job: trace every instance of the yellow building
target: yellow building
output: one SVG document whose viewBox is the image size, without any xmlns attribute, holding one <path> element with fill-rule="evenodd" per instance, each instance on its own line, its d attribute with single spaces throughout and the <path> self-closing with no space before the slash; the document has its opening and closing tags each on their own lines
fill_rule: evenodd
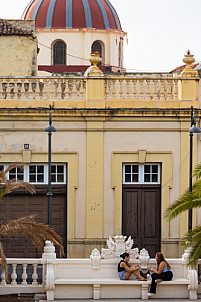
<svg viewBox="0 0 201 302">
<path fill-rule="evenodd" d="M 47 223 L 48 139 L 45 131 L 49 118 L 49 105 L 52 105 L 52 119 L 57 132 L 52 134 L 52 186 L 53 198 L 52 225 L 63 238 L 67 257 L 87 257 L 94 247 L 103 247 L 108 236 L 121 235 L 131 236 L 134 240 L 134 245 L 140 248 L 145 247 L 153 258 L 156 251 L 162 250 L 167 257 L 176 257 L 180 254 L 179 245 L 181 236 L 187 231 L 188 225 L 187 213 L 170 222 L 163 218 L 165 209 L 188 188 L 189 170 L 189 133 L 191 114 L 191 107 L 193 105 L 198 122 L 200 117 L 199 82 L 198 74 L 189 65 L 195 60 L 189 52 L 185 57 L 186 68 L 179 77 L 168 73 L 154 74 L 122 74 L 116 73 L 104 74 L 95 66 L 101 59 L 93 53 L 90 61 L 94 64 L 83 74 L 62 76 L 36 77 L 25 74 L 8 77 L 8 74 L 1 70 L 0 85 L 0 169 L 5 169 L 9 163 L 17 161 L 25 163 L 24 173 L 16 169 L 8 174 L 9 180 L 16 177 L 30 182 L 36 186 L 37 195 L 31 196 L 22 192 L 11 194 L 4 199 L 0 219 L 16 217 L 37 213 L 39 220 Z M 22 248 L 23 244 L 27 246 L 26 242 L 10 241 L 6 243 L 8 257 L 35 257 L 40 255 L 31 248 Z M 199 135 L 194 135 L 194 164 L 200 161 L 201 147 Z M 193 212 L 193 225 L 200 224 L 199 212 Z"/>
</svg>

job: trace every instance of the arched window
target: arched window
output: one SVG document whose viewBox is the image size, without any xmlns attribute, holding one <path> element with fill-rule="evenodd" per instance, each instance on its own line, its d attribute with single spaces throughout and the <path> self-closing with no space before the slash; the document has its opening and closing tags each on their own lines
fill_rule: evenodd
<svg viewBox="0 0 201 302">
<path fill-rule="evenodd" d="M 101 59 L 102 57 L 102 63 L 104 64 L 105 59 L 104 56 L 104 47 L 102 43 L 98 41 L 94 41 L 91 48 L 91 52 L 96 52 L 97 50 L 100 54 Z"/>
<path fill-rule="evenodd" d="M 62 41 L 58 41 L 54 44 L 53 49 L 53 65 L 66 65 L 66 44 Z"/>
</svg>

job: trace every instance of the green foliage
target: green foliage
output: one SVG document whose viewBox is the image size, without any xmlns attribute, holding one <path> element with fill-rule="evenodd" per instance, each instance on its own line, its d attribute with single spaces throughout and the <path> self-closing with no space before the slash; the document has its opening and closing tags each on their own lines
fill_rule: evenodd
<svg viewBox="0 0 201 302">
<path fill-rule="evenodd" d="M 197 181 L 194 184 L 192 188 L 192 193 L 188 190 L 175 201 L 166 211 L 164 217 L 165 217 L 170 220 L 176 217 L 180 214 L 191 209 L 201 208 L 201 163 L 197 165 L 194 171 L 193 176 L 195 176 Z M 195 265 L 200 257 L 201 253 L 201 226 L 198 226 L 191 230 L 186 234 L 184 236 L 181 240 L 181 245 L 185 247 L 187 247 L 191 246 L 192 248 L 190 255 L 188 259 L 188 265 L 191 266 Z"/>
</svg>

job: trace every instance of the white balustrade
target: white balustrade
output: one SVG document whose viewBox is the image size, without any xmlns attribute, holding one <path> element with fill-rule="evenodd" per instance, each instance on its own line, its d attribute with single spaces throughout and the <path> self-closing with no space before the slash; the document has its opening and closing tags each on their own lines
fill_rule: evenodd
<svg viewBox="0 0 201 302">
<path fill-rule="evenodd" d="M 143 101 L 147 101 L 154 100 L 152 101 L 179 100 L 178 92 L 179 94 L 179 78 L 162 78 L 150 76 L 150 78 L 146 77 L 142 77 L 136 76 L 135 78 L 131 77 L 119 78 L 115 77 L 115 78 L 110 77 L 105 79 L 105 96 L 106 100 L 130 100 Z"/>
<path fill-rule="evenodd" d="M 84 78 L 80 77 L 69 78 L 65 77 L 12 77 L 14 78 L 6 77 L 0 77 L 0 99 L 19 100 L 59 100 L 66 99 L 64 100 L 73 99 L 79 100 L 80 99 L 85 99 L 85 90 L 86 90 Z"/>
<path fill-rule="evenodd" d="M 39 284 L 38 279 L 39 278 L 38 271 L 38 266 L 42 264 L 40 259 L 9 259 L 8 257 L 7 262 L 9 275 L 10 279 L 6 280 L 6 278 L 5 271 L 2 270 L 0 275 L 1 279 L 0 286 L 0 295 L 7 292 L 4 293 L 3 288 L 5 288 L 8 290 L 9 286 L 13 288 L 22 288 L 23 286 L 23 292 L 26 292 L 26 287 L 28 290 L 27 292 L 30 292 L 30 287 L 34 288 L 33 292 L 40 292 L 43 287 L 43 272 L 41 272 L 42 284 Z M 12 290 L 11 288 L 11 294 L 14 289 Z M 9 265 L 11 269 L 11 273 L 9 267 Z M 34 289 L 38 288 L 38 290 Z"/>
</svg>

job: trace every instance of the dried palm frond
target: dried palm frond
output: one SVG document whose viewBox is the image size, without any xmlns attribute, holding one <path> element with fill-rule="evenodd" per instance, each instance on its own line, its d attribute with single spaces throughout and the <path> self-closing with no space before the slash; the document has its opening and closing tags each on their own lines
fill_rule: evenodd
<svg viewBox="0 0 201 302">
<path fill-rule="evenodd" d="M 19 168 L 19 169 L 23 170 L 23 164 L 21 163 L 13 163 L 12 165 L 11 163 L 5 171 L 0 171 L 0 199 L 4 197 L 5 195 L 10 193 L 14 190 L 21 189 L 21 190 L 25 190 L 31 193 L 31 194 L 35 193 L 35 189 L 33 185 L 29 183 L 25 182 L 21 180 L 15 179 L 8 180 L 6 174 L 10 171 L 15 168 Z"/>
<path fill-rule="evenodd" d="M 46 243 L 44 241 L 49 240 L 54 244 L 58 246 L 61 255 L 65 254 L 64 253 L 63 249 L 62 240 L 60 236 L 56 234 L 54 230 L 47 225 L 45 225 L 36 221 L 36 219 L 35 215 L 31 215 L 33 216 L 28 216 L 8 221 L 6 224 L 0 224 L 0 235 L 9 237 L 14 236 L 12 235 L 18 236 L 22 235 L 30 238 L 36 246 L 38 246 L 42 251 Z"/>
<path fill-rule="evenodd" d="M 4 271 L 6 276 L 7 277 L 8 277 L 7 264 L 6 258 L 3 247 L 2 243 L 0 241 L 0 253 L 1 263 L 2 271 Z"/>
<path fill-rule="evenodd" d="M 24 170 L 24 165 L 23 164 L 19 162 L 17 162 L 13 163 L 9 164 L 9 165 L 5 171 L 2 171 L 6 174 L 10 171 L 15 168 L 20 168 L 18 169 Z"/>
</svg>

